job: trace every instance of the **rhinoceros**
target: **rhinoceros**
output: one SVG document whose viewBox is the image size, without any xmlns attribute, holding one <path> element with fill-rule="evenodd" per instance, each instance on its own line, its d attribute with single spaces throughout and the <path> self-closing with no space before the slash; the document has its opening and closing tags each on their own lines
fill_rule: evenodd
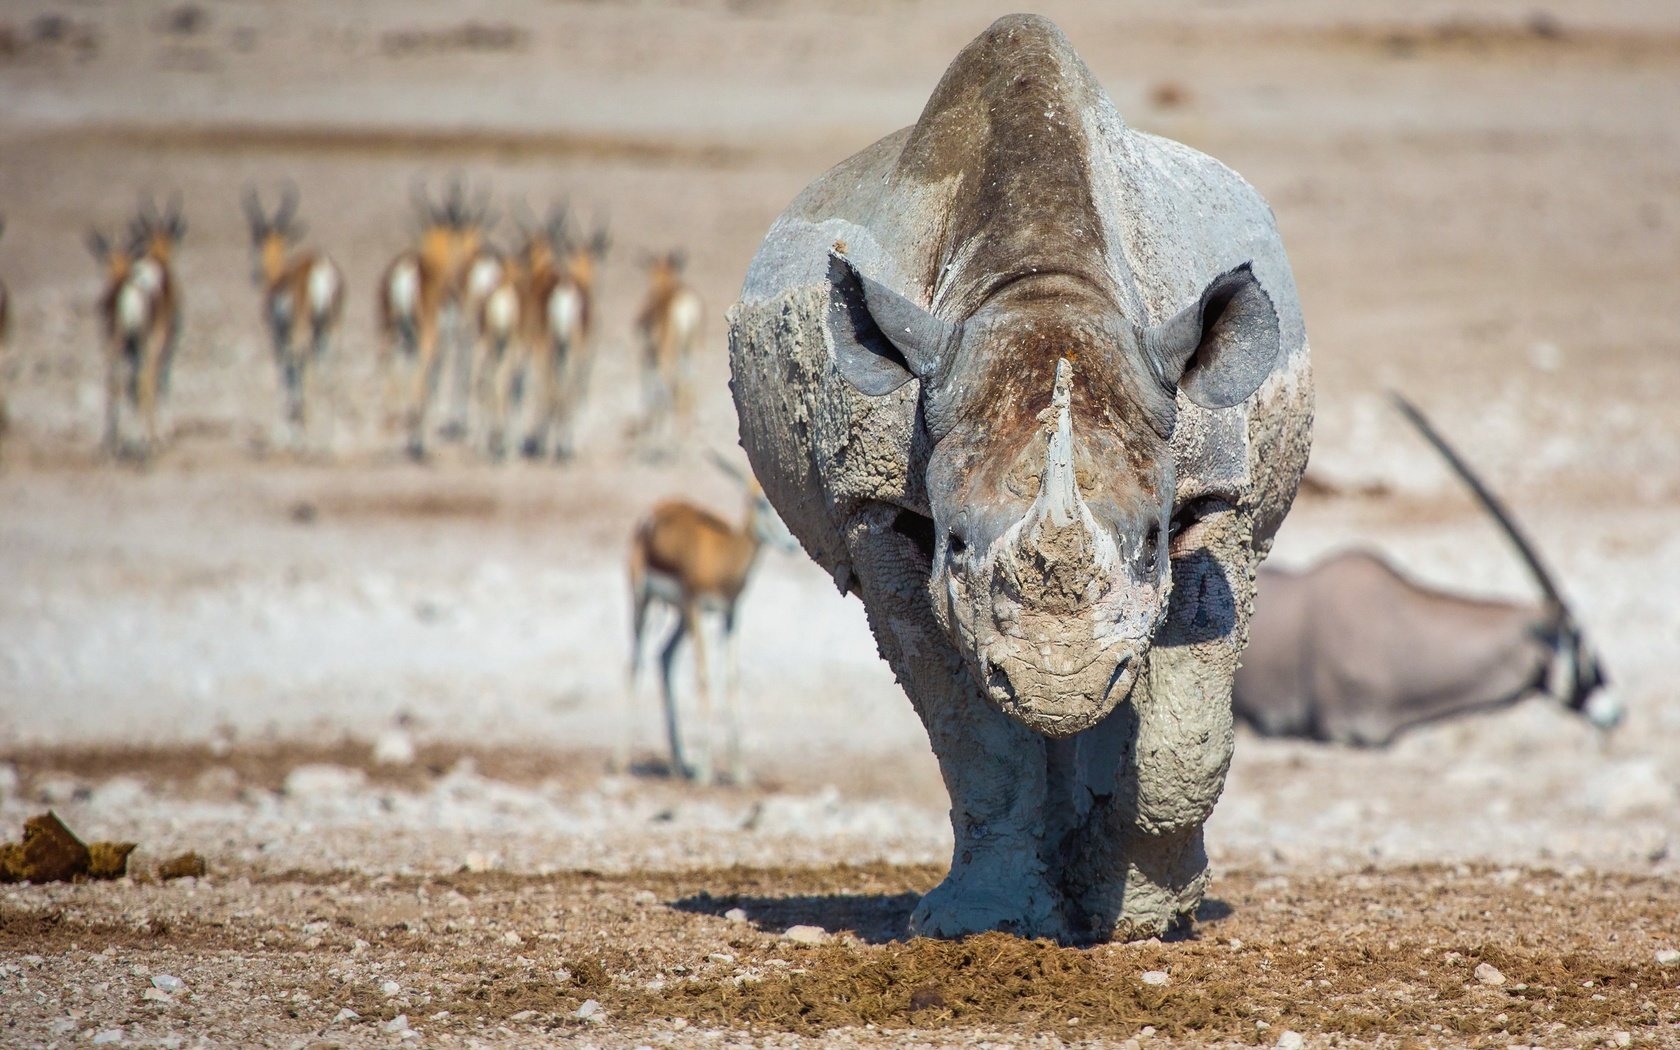
<svg viewBox="0 0 1680 1050">
<path fill-rule="evenodd" d="M 771 501 L 810 556 L 863 603 L 878 646 L 923 722 L 950 796 L 954 843 L 950 873 L 912 912 L 914 932 L 945 937 L 992 929 L 1077 941 L 1154 936 L 1194 914 L 1208 882 L 1202 827 L 1221 791 L 1233 747 L 1231 682 L 1244 641 L 1255 572 L 1292 500 L 1309 451 L 1311 396 L 1307 345 L 1294 282 L 1269 206 L 1232 170 L 1184 145 L 1129 128 L 1060 30 L 1040 16 L 999 19 L 954 58 L 915 125 L 886 137 L 822 175 L 797 197 L 766 234 L 729 316 L 732 380 L 743 446 Z"/>
</svg>

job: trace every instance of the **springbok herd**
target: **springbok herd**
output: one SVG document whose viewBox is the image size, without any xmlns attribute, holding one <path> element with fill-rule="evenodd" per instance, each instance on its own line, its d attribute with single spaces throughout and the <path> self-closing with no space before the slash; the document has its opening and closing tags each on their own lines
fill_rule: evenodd
<svg viewBox="0 0 1680 1050">
<path fill-rule="evenodd" d="M 498 218 L 486 189 L 471 193 L 455 178 L 437 200 L 418 182 L 412 188 L 414 240 L 385 267 L 375 289 L 384 421 L 414 458 L 424 458 L 433 437 L 467 441 L 486 456 L 568 459 L 575 450 L 574 422 L 587 394 L 595 324 L 597 277 L 612 242 L 605 222 L 577 230 L 565 205 L 553 205 L 540 219 L 520 200 L 510 208 L 515 234 L 506 248 L 492 239 Z M 104 277 L 97 303 L 106 383 L 102 451 L 113 456 L 147 459 L 162 447 L 158 421 L 183 325 L 183 297 L 174 261 L 188 226 L 177 194 L 161 207 L 147 194 L 120 233 L 91 229 L 85 240 Z M 288 182 L 270 209 L 255 186 L 246 186 L 240 201 L 248 229 L 261 316 L 278 373 L 283 425 L 293 448 L 305 443 L 311 410 L 311 373 L 329 357 L 340 329 L 347 289 L 345 273 L 328 255 L 305 244 L 297 189 Z M 685 254 L 673 251 L 644 259 L 650 290 L 634 321 L 643 375 L 644 402 L 637 431 L 665 448 L 689 433 L 693 410 L 691 359 L 705 318 L 702 300 L 681 278 Z M 0 350 L 6 333 L 8 297 L 0 283 Z M 4 390 L 0 390 L 0 429 L 4 422 Z"/>
</svg>

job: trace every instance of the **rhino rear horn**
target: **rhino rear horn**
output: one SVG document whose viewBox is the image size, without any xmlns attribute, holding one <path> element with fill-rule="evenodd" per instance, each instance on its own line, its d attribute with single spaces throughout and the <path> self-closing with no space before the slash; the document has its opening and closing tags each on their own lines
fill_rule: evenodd
<svg viewBox="0 0 1680 1050">
<path fill-rule="evenodd" d="M 832 287 L 829 326 L 841 372 L 859 391 L 874 396 L 890 393 L 912 380 L 933 375 L 960 337 L 960 326 L 936 317 L 924 308 L 859 271 L 846 256 L 831 251 L 829 273 Z"/>
<path fill-rule="evenodd" d="M 1198 299 L 1165 323 L 1144 332 L 1144 342 L 1154 356 L 1164 382 L 1179 389 L 1193 402 L 1208 409 L 1227 409 L 1249 398 L 1271 372 L 1282 349 L 1279 322 L 1273 303 L 1252 272 L 1251 264 L 1245 263 L 1211 280 Z"/>
</svg>

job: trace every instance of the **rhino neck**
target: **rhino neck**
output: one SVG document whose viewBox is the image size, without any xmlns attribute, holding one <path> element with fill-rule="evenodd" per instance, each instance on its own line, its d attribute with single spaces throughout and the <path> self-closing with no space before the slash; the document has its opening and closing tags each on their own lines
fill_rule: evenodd
<svg viewBox="0 0 1680 1050">
<path fill-rule="evenodd" d="M 1059 30 L 1041 17 L 1013 16 L 999 20 L 954 60 L 912 131 L 894 174 L 895 181 L 948 185 L 950 196 L 941 234 L 932 248 L 928 278 L 937 312 L 946 317 L 967 317 L 982 305 L 1002 280 L 1044 272 L 1067 274 L 1101 288 L 1113 289 L 1103 228 L 1092 189 L 1089 114 L 1098 108 L 1112 111 L 1101 89 Z"/>
</svg>

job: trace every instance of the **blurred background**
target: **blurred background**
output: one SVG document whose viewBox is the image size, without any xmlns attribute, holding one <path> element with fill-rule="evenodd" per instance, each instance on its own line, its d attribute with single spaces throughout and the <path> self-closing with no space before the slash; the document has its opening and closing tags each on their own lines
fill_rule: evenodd
<svg viewBox="0 0 1680 1050">
<path fill-rule="evenodd" d="M 798 190 L 832 164 L 914 119 L 950 58 L 1002 10 L 948 0 L 417 3 L 16 1 L 0 7 L 0 268 L 12 314 L 0 365 L 9 420 L 0 460 L 0 823 L 52 802 L 84 829 L 291 859 L 369 850 L 412 863 L 625 864 L 667 857 L 887 856 L 937 860 L 948 847 L 944 794 L 918 722 L 875 652 L 860 609 L 802 556 L 766 547 L 740 606 L 746 788 L 693 790 L 655 776 L 607 772 L 626 717 L 631 532 L 658 499 L 679 496 L 739 522 L 744 493 L 705 453 L 738 456 L 723 319 L 763 232 Z M 1680 326 L 1680 15 L 1671 3 L 1044 2 L 1133 125 L 1186 142 L 1239 170 L 1271 203 L 1293 262 L 1313 348 L 1319 400 L 1312 469 L 1273 557 L 1295 565 L 1352 543 L 1375 547 L 1416 578 L 1478 595 L 1529 598 L 1527 575 L 1436 458 L 1387 407 L 1388 387 L 1417 400 L 1509 501 L 1554 564 L 1628 707 L 1624 728 L 1607 738 L 1543 700 L 1419 731 L 1380 753 L 1242 736 L 1230 785 L 1208 834 L 1216 859 L 1342 863 L 1448 857 L 1553 860 L 1674 871 L 1680 846 L 1680 702 L 1671 668 L 1680 638 Z M 432 432 L 420 463 L 383 409 L 376 300 L 388 264 L 419 243 L 415 187 L 441 210 L 454 181 L 497 213 L 485 236 L 510 254 L 522 241 L 514 209 L 569 205 L 574 238 L 611 231 L 593 290 L 590 373 L 569 461 L 502 460 Z M 85 248 L 87 230 L 124 230 L 146 194 L 179 198 L 188 227 L 171 260 L 182 322 L 155 455 L 113 458 L 100 451 L 106 396 L 100 303 L 108 272 Z M 307 247 L 336 259 L 347 292 L 335 341 L 316 369 L 308 435 L 288 434 L 241 192 L 254 183 L 269 207 L 293 184 Z M 705 313 L 692 354 L 693 424 L 652 443 L 640 425 L 647 260 L 675 250 Z M 634 713 L 636 769 L 656 768 L 663 745 L 651 678 Z M 369 844 L 361 834 L 376 819 L 415 833 Z M 460 310 L 449 339 L 469 343 L 479 319 Z M 273 832 L 308 819 L 307 844 Z"/>
</svg>

